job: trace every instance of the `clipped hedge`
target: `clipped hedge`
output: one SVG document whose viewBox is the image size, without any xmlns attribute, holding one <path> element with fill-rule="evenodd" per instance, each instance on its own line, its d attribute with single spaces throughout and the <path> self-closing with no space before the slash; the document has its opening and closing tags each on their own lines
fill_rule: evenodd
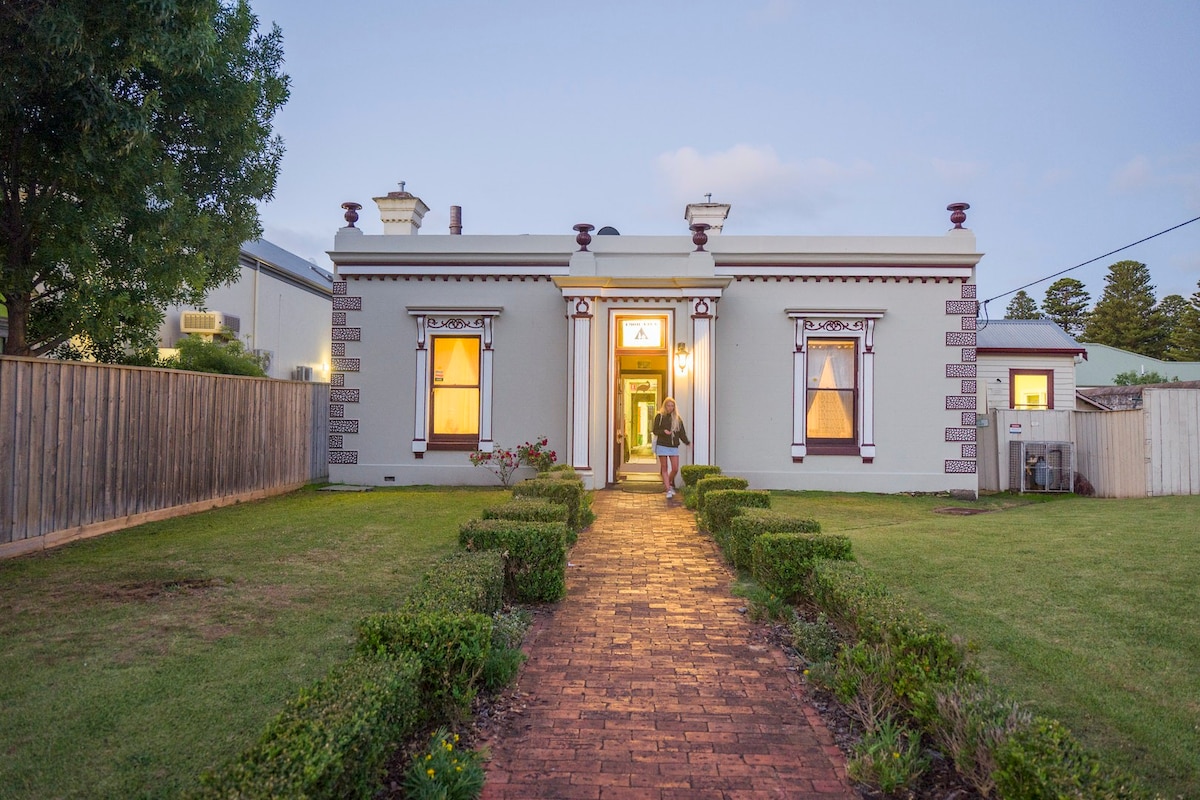
<svg viewBox="0 0 1200 800">
<path fill-rule="evenodd" d="M 271 723 L 258 742 L 227 768 L 201 776 L 199 789 L 187 795 L 195 800 L 215 800 L 219 798 L 308 798 L 312 800 L 340 800 L 344 798 L 370 798 L 378 790 L 386 762 L 401 742 L 418 732 L 422 699 L 419 688 L 421 667 L 416 657 L 409 654 L 393 658 L 356 658 L 333 668 L 327 677 L 304 690 Z"/>
<path fill-rule="evenodd" d="M 556 503 L 544 498 L 536 497 L 522 497 L 512 499 L 502 504 L 485 508 L 481 512 L 482 519 L 502 519 L 533 522 L 557 522 L 568 523 L 569 511 L 566 505 Z"/>
<path fill-rule="evenodd" d="M 711 489 L 705 493 L 701 514 L 704 526 L 722 546 L 733 518 L 742 508 L 770 508 L 770 493 L 765 490 L 731 489 Z"/>
<path fill-rule="evenodd" d="M 751 547 L 756 537 L 766 533 L 820 533 L 820 523 L 814 520 L 779 511 L 749 507 L 733 517 L 722 544 L 726 556 L 735 567 L 746 569 L 751 567 Z"/>
<path fill-rule="evenodd" d="M 575 544 L 578 532 L 591 523 L 590 499 L 581 480 L 567 477 L 553 477 L 553 473 L 548 473 L 546 477 L 538 477 L 519 482 L 512 488 L 513 498 L 538 498 L 565 506 L 568 511 L 567 523 L 569 528 L 568 545 Z"/>
<path fill-rule="evenodd" d="M 931 727 L 937 720 L 936 697 L 938 686 L 962 679 L 975 680 L 980 678 L 978 667 L 969 660 L 965 647 L 950 637 L 943 626 L 931 621 L 918 611 L 905 605 L 856 562 L 818 559 L 813 562 L 810 590 L 814 602 L 858 642 L 854 649 L 864 648 L 886 655 L 884 674 L 879 676 L 897 700 L 920 725 Z"/>
<path fill-rule="evenodd" d="M 505 595 L 516 602 L 547 602 L 560 599 L 565 593 L 567 553 L 570 530 L 565 523 L 533 522 L 499 519 L 474 519 L 460 526 L 459 542 L 466 550 L 499 550 L 505 554 Z"/>
<path fill-rule="evenodd" d="M 398 611 L 375 614 L 360 620 L 357 627 L 357 650 L 363 654 L 381 656 L 414 655 L 420 662 L 420 686 L 424 701 L 430 704 L 429 710 L 453 720 L 465 718 L 476 693 L 476 683 L 483 669 L 491 647 L 493 621 L 491 616 L 471 613 Z"/>
<path fill-rule="evenodd" d="M 562 479 L 574 480 L 578 479 L 577 473 L 572 465 L 566 464 L 557 464 L 538 474 L 541 476 L 547 476 Z"/>
<path fill-rule="evenodd" d="M 490 615 L 500 611 L 503 606 L 505 572 L 503 554 L 497 551 L 473 551 L 458 550 L 435 563 L 421 578 L 402 603 L 401 610 L 409 612 L 471 612 Z"/>
<path fill-rule="evenodd" d="M 697 510 L 703 513 L 705 497 L 708 491 L 730 489 L 748 489 L 749 481 L 744 478 L 717 474 L 702 477 L 695 483 L 696 491 Z"/>
<path fill-rule="evenodd" d="M 1148 800 L 1153 796 L 1130 776 L 1115 768 L 1107 766 L 1094 755 L 1084 749 L 1065 726 L 1058 721 L 1036 716 L 1031 725 L 1012 734 L 999 744 L 995 752 L 996 768 L 993 774 L 998 797 L 1002 800 L 1024 800 L 1028 798 L 1087 798 L 1091 800 Z"/>
<path fill-rule="evenodd" d="M 721 467 L 713 465 L 687 464 L 680 467 L 680 474 L 684 483 L 685 487 L 694 487 L 702 478 L 721 474 Z"/>
<path fill-rule="evenodd" d="M 809 533 L 765 533 L 755 537 L 752 542 L 751 571 L 755 581 L 771 592 L 794 603 L 806 593 L 806 588 L 816 559 L 853 560 L 851 541 L 846 536 Z M 734 518 L 735 525 L 742 520 L 740 515 Z"/>
</svg>

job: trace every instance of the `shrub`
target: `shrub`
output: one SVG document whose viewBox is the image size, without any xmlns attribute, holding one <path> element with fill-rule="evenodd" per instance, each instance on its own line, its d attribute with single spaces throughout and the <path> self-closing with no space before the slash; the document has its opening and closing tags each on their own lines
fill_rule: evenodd
<svg viewBox="0 0 1200 800">
<path fill-rule="evenodd" d="M 700 479 L 710 476 L 721 474 L 721 467 L 713 465 L 688 464 L 681 466 L 680 473 L 685 487 L 694 487 Z"/>
<path fill-rule="evenodd" d="M 963 679 L 978 680 L 978 668 L 968 660 L 966 649 L 962 644 L 950 638 L 943 627 L 930 621 L 919 612 L 907 607 L 889 593 L 859 565 L 853 562 L 818 559 L 813 562 L 811 589 L 814 602 L 852 636 L 868 645 L 885 647 L 890 658 L 884 676 L 889 689 L 920 725 L 932 724 L 936 717 L 935 690 L 938 685 Z"/>
<path fill-rule="evenodd" d="M 369 616 L 358 623 L 358 649 L 360 653 L 385 656 L 411 654 L 417 657 L 421 665 L 420 683 L 425 702 L 441 717 L 455 721 L 467 715 L 476 692 L 476 682 L 483 668 L 491 645 L 492 617 L 477 614 L 389 612 Z"/>
<path fill-rule="evenodd" d="M 909 786 L 925 771 L 930 761 L 922 752 L 919 733 L 907 730 L 889 718 L 876 731 L 868 732 L 856 746 L 853 755 L 847 764 L 848 775 L 855 780 L 877 788 L 889 795 Z"/>
<path fill-rule="evenodd" d="M 472 552 L 459 550 L 441 559 L 425 572 L 401 605 L 401 610 L 412 612 L 471 612 L 490 615 L 500 610 L 503 603 L 504 581 L 504 562 L 502 554 L 497 551 Z"/>
<path fill-rule="evenodd" d="M 730 521 L 740 509 L 749 507 L 768 508 L 770 504 L 770 493 L 765 490 L 725 489 L 708 490 L 703 499 L 701 514 L 706 528 L 720 544 L 729 530 Z"/>
<path fill-rule="evenodd" d="M 480 796 L 485 782 L 485 774 L 480 754 L 474 751 L 458 748 L 459 735 L 450 733 L 446 728 L 439 728 L 432 736 L 428 749 L 414 758 L 405 774 L 403 785 L 407 800 L 474 800 Z"/>
<path fill-rule="evenodd" d="M 378 788 L 384 765 L 400 743 L 419 730 L 421 701 L 419 690 L 420 665 L 415 657 L 407 655 L 396 658 L 357 658 L 339 665 L 325 678 L 301 692 L 269 726 L 261 738 L 227 769 L 201 777 L 201 789 L 188 795 L 197 799 L 303 797 L 315 800 L 371 797 Z"/>
<path fill-rule="evenodd" d="M 531 621 L 529 611 L 519 610 L 498 613 L 493 616 L 493 630 L 491 648 L 481 676 L 481 682 L 486 691 L 494 693 L 509 685 L 516 676 L 526 657 L 520 648 Z"/>
<path fill-rule="evenodd" d="M 757 508 L 743 508 L 741 513 L 733 517 L 723 541 L 723 547 L 727 557 L 734 566 L 740 569 L 750 569 L 752 552 L 751 545 L 757 536 L 767 533 L 820 533 L 820 526 L 818 522 L 783 512 Z"/>
<path fill-rule="evenodd" d="M 483 519 L 502 519 L 533 522 L 568 522 L 569 511 L 566 505 L 556 503 L 544 498 L 534 497 L 513 498 L 505 503 L 483 509 L 481 515 Z"/>
<path fill-rule="evenodd" d="M 548 476 L 525 480 L 513 486 L 513 498 L 538 498 L 566 506 L 568 510 L 567 523 L 570 529 L 568 545 L 574 544 L 578 532 L 591 523 L 590 499 L 581 480 L 555 477 L 553 473 Z"/>
<path fill-rule="evenodd" d="M 755 580 L 779 595 L 793 602 L 806 595 L 806 588 L 816 559 L 853 560 L 851 543 L 848 537 L 837 535 L 794 533 L 767 533 L 754 537 L 750 557 L 751 573 Z M 741 521 L 741 516 L 733 518 L 735 525 Z"/>
<path fill-rule="evenodd" d="M 697 510 L 703 513 L 705 496 L 708 491 L 724 489 L 745 489 L 749 488 L 749 482 L 745 478 L 717 474 L 702 477 L 695 482 L 697 505 Z"/>
<path fill-rule="evenodd" d="M 564 523 L 524 522 L 513 520 L 492 519 L 488 520 L 471 520 L 460 527 L 459 542 L 468 550 L 499 550 L 504 553 L 505 567 L 505 595 L 516 602 L 547 602 L 559 599 L 565 594 L 567 547 L 570 530 Z"/>
<path fill-rule="evenodd" d="M 1054 720 L 1036 716 L 1031 725 L 1008 736 L 998 747 L 996 753 L 997 768 L 994 774 L 998 797 L 1002 800 L 1077 798 L 1092 800 L 1142 800 L 1151 796 L 1130 777 L 1113 768 L 1107 767 L 1094 756 L 1086 751 L 1062 724 Z"/>
<path fill-rule="evenodd" d="M 574 480 L 579 478 L 573 466 L 568 464 L 556 464 L 545 471 L 545 475 L 558 478 Z"/>
<path fill-rule="evenodd" d="M 809 621 L 797 615 L 790 620 L 788 626 L 791 637 L 791 647 L 810 664 L 831 662 L 838 652 L 839 644 L 838 631 L 830 624 L 825 614 L 822 612 L 817 614 L 815 621 Z"/>
<path fill-rule="evenodd" d="M 1032 722 L 1032 715 L 1019 709 L 1016 703 L 1003 697 L 997 692 L 977 682 L 959 682 L 943 689 L 936 694 L 938 721 L 933 732 L 938 744 L 952 760 L 957 771 L 984 797 L 992 797 L 995 787 L 996 753 L 1001 743 L 1016 732 L 1029 727 Z"/>
</svg>

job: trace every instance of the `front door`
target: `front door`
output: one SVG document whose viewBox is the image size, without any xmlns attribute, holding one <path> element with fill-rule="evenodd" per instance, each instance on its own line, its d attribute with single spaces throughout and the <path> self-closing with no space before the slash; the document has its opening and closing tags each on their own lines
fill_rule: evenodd
<svg viewBox="0 0 1200 800">
<path fill-rule="evenodd" d="M 615 370 L 613 386 L 614 478 L 619 480 L 621 475 L 636 472 L 657 473 L 657 461 L 653 452 L 652 424 L 655 414 L 670 390 L 668 383 L 670 365 L 667 344 L 667 317 L 658 315 L 624 315 L 616 317 Z"/>
</svg>

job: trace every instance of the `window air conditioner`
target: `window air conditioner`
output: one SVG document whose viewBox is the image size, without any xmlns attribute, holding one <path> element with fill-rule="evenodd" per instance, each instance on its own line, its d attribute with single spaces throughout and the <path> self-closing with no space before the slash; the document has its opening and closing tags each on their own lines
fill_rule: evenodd
<svg viewBox="0 0 1200 800">
<path fill-rule="evenodd" d="M 187 334 L 191 333 L 220 335 L 225 328 L 235 333 L 240 332 L 240 318 L 235 316 L 216 311 L 183 311 L 180 317 L 180 332 Z"/>
<path fill-rule="evenodd" d="M 313 368 L 310 366 L 297 366 L 293 372 L 293 380 L 311 382 L 313 379 Z"/>
</svg>

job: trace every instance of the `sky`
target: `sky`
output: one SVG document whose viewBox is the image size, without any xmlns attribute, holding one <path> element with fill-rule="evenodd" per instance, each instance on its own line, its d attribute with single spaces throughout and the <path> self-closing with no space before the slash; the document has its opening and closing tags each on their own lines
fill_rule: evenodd
<svg viewBox="0 0 1200 800">
<path fill-rule="evenodd" d="M 1094 302 L 1102 296 L 1109 264 L 1128 258 L 1147 264 L 1159 299 L 1173 293 L 1190 298 L 1200 283 L 1200 220 L 1079 269 L 1070 268 L 1200 216 L 1200 3 L 1195 0 L 1012 0 L 1005 2 L 742 0 L 738 2 L 508 0 L 249 0 L 262 26 L 280 25 L 292 97 L 274 121 L 286 149 L 275 197 L 260 207 L 265 238 L 325 268 L 346 200 L 363 204 L 358 228 L 383 233 L 373 198 L 397 189 L 400 181 L 430 207 L 420 235 L 447 233 L 450 205 L 462 206 L 463 234 L 570 234 L 576 222 L 615 226 L 622 234 L 687 235 L 684 207 L 706 199 L 732 205 L 724 235 L 938 235 L 950 228 L 947 203 L 968 202 L 967 222 L 984 256 L 977 270 L 978 294 L 992 318 L 1001 318 L 1014 290 L 1023 287 L 1039 303 L 1055 272 L 1082 281 Z"/>
</svg>

